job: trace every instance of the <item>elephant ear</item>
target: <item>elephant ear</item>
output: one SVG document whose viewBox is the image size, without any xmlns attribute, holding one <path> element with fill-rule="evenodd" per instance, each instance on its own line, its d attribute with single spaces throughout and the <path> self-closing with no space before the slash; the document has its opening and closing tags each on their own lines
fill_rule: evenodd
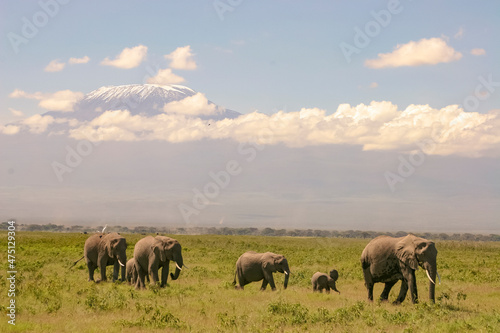
<svg viewBox="0 0 500 333">
<path fill-rule="evenodd" d="M 153 246 L 153 250 L 156 252 L 157 250 L 157 254 L 159 257 L 160 262 L 165 262 L 166 260 L 166 256 L 165 252 L 164 243 L 160 240 L 156 240 Z"/>
<path fill-rule="evenodd" d="M 415 251 L 418 244 L 416 244 L 415 239 L 416 237 L 412 235 L 408 235 L 401 240 L 396 244 L 396 255 L 400 261 L 414 270 L 418 270 L 418 261 L 416 257 Z"/>
<path fill-rule="evenodd" d="M 337 281 L 339 276 L 339 274 L 337 270 L 334 269 L 329 272 L 329 276 L 335 281 Z"/>
<path fill-rule="evenodd" d="M 109 240 L 106 244 L 106 248 L 108 256 L 111 258 L 113 257 L 113 250 L 116 244 L 117 239 L 116 241 L 115 239 L 113 240 Z"/>
<path fill-rule="evenodd" d="M 262 263 L 262 267 L 267 270 L 269 270 L 272 272 L 276 272 L 276 263 L 279 259 L 277 258 L 280 256 L 269 256 L 271 257 L 265 256 L 263 259 Z"/>
</svg>

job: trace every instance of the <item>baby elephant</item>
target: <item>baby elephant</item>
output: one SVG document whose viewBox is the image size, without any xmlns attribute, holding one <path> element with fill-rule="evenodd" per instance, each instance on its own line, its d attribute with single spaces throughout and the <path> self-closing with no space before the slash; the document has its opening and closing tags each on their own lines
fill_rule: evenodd
<svg viewBox="0 0 500 333">
<path fill-rule="evenodd" d="M 322 292 L 324 288 L 325 290 L 326 288 L 326 293 L 330 293 L 330 289 L 332 289 L 340 294 L 340 293 L 341 292 L 336 289 L 336 282 L 338 278 L 338 274 L 337 270 L 334 270 L 330 271 L 329 276 L 325 273 L 317 272 L 312 276 L 311 281 L 313 288 L 313 292 L 317 291 Z"/>
</svg>

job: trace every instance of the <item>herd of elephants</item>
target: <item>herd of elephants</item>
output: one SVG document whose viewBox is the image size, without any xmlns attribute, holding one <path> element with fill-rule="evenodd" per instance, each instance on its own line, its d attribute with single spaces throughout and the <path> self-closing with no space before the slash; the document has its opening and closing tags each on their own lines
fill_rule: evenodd
<svg viewBox="0 0 500 333">
<path fill-rule="evenodd" d="M 117 280 L 121 265 L 121 280 L 133 285 L 138 289 L 145 288 L 147 280 L 154 284 L 160 282 L 160 287 L 166 287 L 170 261 L 174 262 L 176 267 L 175 272 L 170 274 L 172 281 L 177 279 L 184 265 L 181 246 L 176 239 L 160 235 L 143 237 L 135 245 L 133 258 L 128 260 L 126 255 L 127 243 L 124 237 L 117 233 L 95 233 L 86 240 L 84 248 L 84 256 L 74 263 L 84 258 L 88 267 L 89 281 L 94 281 L 94 270 L 99 267 L 102 281 L 106 281 L 106 266 L 114 265 L 113 281 Z M 409 288 L 413 304 L 418 301 L 415 271 L 420 267 L 426 271 L 429 282 L 429 299 L 434 302 L 436 274 L 440 281 L 436 262 L 437 252 L 434 242 L 410 234 L 397 238 L 386 236 L 380 236 L 370 241 L 361 254 L 361 264 L 369 300 L 373 300 L 373 287 L 376 282 L 386 283 L 380 298 L 387 301 L 391 289 L 398 280 L 402 281 L 399 295 L 394 303 L 403 303 Z M 262 280 L 261 290 L 265 290 L 268 283 L 274 292 L 276 288 L 273 277 L 274 272 L 285 273 L 284 288 L 287 288 L 290 272 L 288 262 L 285 256 L 271 252 L 261 253 L 247 251 L 237 259 L 233 284 L 236 285 L 236 277 L 239 283 L 238 289 L 243 289 L 246 284 Z M 317 272 L 311 278 L 313 291 L 328 292 L 332 289 L 337 292 L 336 284 L 339 274 L 334 268 L 328 274 Z M 161 268 L 161 282 L 158 276 Z"/>
</svg>

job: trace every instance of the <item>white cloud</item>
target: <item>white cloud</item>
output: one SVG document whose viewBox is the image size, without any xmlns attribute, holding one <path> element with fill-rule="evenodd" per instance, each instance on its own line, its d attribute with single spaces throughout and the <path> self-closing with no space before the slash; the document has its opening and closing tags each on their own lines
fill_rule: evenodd
<svg viewBox="0 0 500 333">
<path fill-rule="evenodd" d="M 196 62 L 193 59 L 193 55 L 191 51 L 191 47 L 188 45 L 183 47 L 179 47 L 171 53 L 165 56 L 166 59 L 171 60 L 170 67 L 175 69 L 186 70 L 193 70 L 197 68 Z"/>
<path fill-rule="evenodd" d="M 134 68 L 139 66 L 142 61 L 146 58 L 148 48 L 143 45 L 139 45 L 131 48 L 126 48 L 113 60 L 108 59 L 110 58 L 105 58 L 101 63 L 102 65 L 111 66 L 124 69 L 129 69 Z"/>
<path fill-rule="evenodd" d="M 460 27 L 458 31 L 454 36 L 455 39 L 462 39 L 463 35 L 464 35 L 464 31 L 463 27 Z"/>
<path fill-rule="evenodd" d="M 7 125 L 5 126 L 0 124 L 0 133 L 4 134 L 5 135 L 13 135 L 19 133 L 20 129 L 20 127 L 15 125 Z"/>
<path fill-rule="evenodd" d="M 24 116 L 24 113 L 22 111 L 11 108 L 8 108 L 12 115 L 16 117 L 20 117 Z"/>
<path fill-rule="evenodd" d="M 416 42 L 411 40 L 409 43 L 396 46 L 392 53 L 378 54 L 378 58 L 374 59 L 369 59 L 365 61 L 365 66 L 378 69 L 388 67 L 416 66 L 427 65 L 434 65 L 440 63 L 445 63 L 459 60 L 463 55 L 459 52 L 458 52 L 448 45 L 444 39 L 440 38 L 433 38 L 429 39 L 422 39 Z"/>
<path fill-rule="evenodd" d="M 71 130 L 71 136 L 76 139 L 92 137 L 101 140 L 129 141 L 150 140 L 162 140 L 170 142 L 182 142 L 209 139 L 230 139 L 240 142 L 255 142 L 262 145 L 273 144 L 282 144 L 292 147 L 301 147 L 313 145 L 336 144 L 360 145 L 365 150 L 394 150 L 410 152 L 420 148 L 419 145 L 426 144 L 426 154 L 447 155 L 453 154 L 473 157 L 489 155 L 500 155 L 500 112 L 493 111 L 487 114 L 465 111 L 454 105 L 439 109 L 434 109 L 427 105 L 411 105 L 401 112 L 392 102 L 373 102 L 368 105 L 361 104 L 356 106 L 342 104 L 331 116 L 319 108 L 305 109 L 294 112 L 285 112 L 281 111 L 268 115 L 257 112 L 243 115 L 237 118 L 210 122 L 210 127 L 206 120 L 178 113 L 166 113 L 153 117 L 133 116 L 126 110 L 105 112 L 91 122 Z M 193 99 L 189 104 L 200 105 Z"/>
<path fill-rule="evenodd" d="M 85 64 L 89 62 L 90 60 L 91 59 L 87 56 L 85 56 L 81 58 L 77 58 L 71 57 L 68 62 L 70 64 Z"/>
<path fill-rule="evenodd" d="M 168 103 L 164 105 L 163 111 L 166 113 L 172 113 L 188 115 L 194 116 L 199 115 L 211 115 L 217 113 L 217 106 L 214 104 L 210 104 L 204 94 L 198 92 L 194 96 L 189 96 L 181 100 Z"/>
<path fill-rule="evenodd" d="M 19 89 L 15 89 L 12 93 L 9 94 L 9 97 L 12 98 L 17 98 L 36 99 L 41 99 L 43 98 L 43 94 L 39 92 L 38 92 L 31 94 Z"/>
<path fill-rule="evenodd" d="M 184 78 L 181 77 L 173 73 L 172 74 L 172 69 L 169 68 L 165 69 L 160 69 L 156 75 L 147 79 L 147 83 L 152 84 L 165 85 L 176 84 L 181 83 L 185 81 Z"/>
<path fill-rule="evenodd" d="M 36 92 L 32 94 L 26 92 L 18 89 L 15 89 L 8 97 L 15 98 L 22 98 L 39 100 L 40 101 L 38 105 L 43 108 L 50 111 L 57 111 L 68 112 L 73 111 L 73 107 L 76 102 L 83 98 L 84 94 L 80 92 L 74 92 L 70 90 L 66 90 L 58 91 L 54 93 L 46 93 Z"/>
<path fill-rule="evenodd" d="M 60 62 L 60 60 L 58 59 L 54 59 L 56 60 L 52 60 L 45 68 L 44 71 L 49 72 L 58 72 L 63 70 L 66 64 L 64 62 Z"/>
<path fill-rule="evenodd" d="M 37 115 L 32 116 L 21 121 L 21 124 L 26 126 L 28 127 L 30 132 L 35 134 L 39 134 L 45 132 L 50 124 L 54 123 L 54 118 L 50 116 L 43 116 L 39 114 L 35 114 Z"/>
<path fill-rule="evenodd" d="M 484 55 L 486 54 L 486 50 L 481 48 L 475 48 L 470 51 L 470 52 L 472 55 L 479 56 Z"/>
<path fill-rule="evenodd" d="M 57 111 L 68 112 L 73 111 L 73 107 L 76 102 L 83 98 L 84 94 L 80 92 L 75 92 L 68 90 L 59 91 L 48 95 L 40 101 L 39 106 L 45 109 L 53 111 Z"/>
</svg>

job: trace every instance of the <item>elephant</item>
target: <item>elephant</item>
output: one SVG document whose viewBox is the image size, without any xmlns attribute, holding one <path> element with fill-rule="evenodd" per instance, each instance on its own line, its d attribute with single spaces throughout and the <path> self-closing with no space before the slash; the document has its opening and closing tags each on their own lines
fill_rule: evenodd
<svg viewBox="0 0 500 333">
<path fill-rule="evenodd" d="M 125 281 L 125 263 L 127 263 L 127 258 L 126 254 L 127 244 L 125 238 L 115 232 L 106 234 L 100 233 L 91 235 L 86 241 L 84 247 L 84 257 L 88 268 L 89 276 L 88 281 L 94 281 L 94 269 L 99 268 L 101 275 L 101 281 L 106 281 L 106 266 L 114 265 L 113 276 L 113 282 L 117 280 L 120 268 L 121 265 L 121 280 Z"/>
<path fill-rule="evenodd" d="M 284 289 L 287 288 L 290 272 L 287 259 L 282 255 L 269 252 L 263 253 L 259 253 L 252 251 L 248 251 L 241 255 L 237 261 L 233 285 L 235 285 L 237 289 L 243 289 L 246 284 L 257 281 L 263 280 L 260 290 L 264 291 L 269 283 L 273 292 L 276 289 L 272 273 L 277 271 L 285 274 Z M 236 284 L 236 276 L 238 277 L 239 287 Z"/>
<path fill-rule="evenodd" d="M 420 266 L 426 271 L 429 281 L 429 299 L 435 303 L 435 288 L 436 274 L 440 280 L 437 270 L 437 250 L 434 242 L 409 234 L 406 236 L 397 238 L 386 236 L 380 236 L 370 241 L 363 251 L 361 257 L 361 261 L 364 277 L 365 285 L 368 291 L 368 300 L 373 301 L 373 291 L 374 283 L 380 282 L 385 283 L 385 287 L 379 299 L 384 301 L 388 300 L 389 293 L 391 289 L 398 280 L 402 280 L 401 287 L 399 295 L 394 303 L 398 304 L 404 301 L 409 287 L 413 304 L 418 303 L 418 296 L 416 282 L 415 271 Z"/>
<path fill-rule="evenodd" d="M 311 279 L 311 281 L 313 288 L 313 292 L 319 291 L 321 294 L 324 288 L 329 295 L 330 289 L 332 289 L 340 294 L 336 287 L 336 282 L 339 275 L 337 270 L 331 270 L 328 275 L 324 273 L 318 272 L 314 273 Z"/>
<path fill-rule="evenodd" d="M 128 260 L 126 266 L 126 279 L 129 284 L 134 285 L 136 284 L 137 279 L 138 275 L 137 270 L 135 264 L 135 258 L 132 258 Z"/>
<path fill-rule="evenodd" d="M 181 270 L 184 265 L 183 263 L 182 250 L 181 246 L 177 240 L 169 237 L 161 236 L 151 237 L 153 236 L 146 236 L 137 242 L 134 249 L 135 266 L 137 271 L 138 277 L 136 284 L 136 289 L 145 288 L 145 279 L 147 275 L 151 275 L 152 283 L 156 284 L 159 280 L 158 270 L 162 267 L 161 282 L 160 286 L 165 287 L 167 282 L 170 260 L 174 261 L 176 265 L 175 274 L 170 273 L 171 280 L 176 280 L 179 276 Z"/>
</svg>

